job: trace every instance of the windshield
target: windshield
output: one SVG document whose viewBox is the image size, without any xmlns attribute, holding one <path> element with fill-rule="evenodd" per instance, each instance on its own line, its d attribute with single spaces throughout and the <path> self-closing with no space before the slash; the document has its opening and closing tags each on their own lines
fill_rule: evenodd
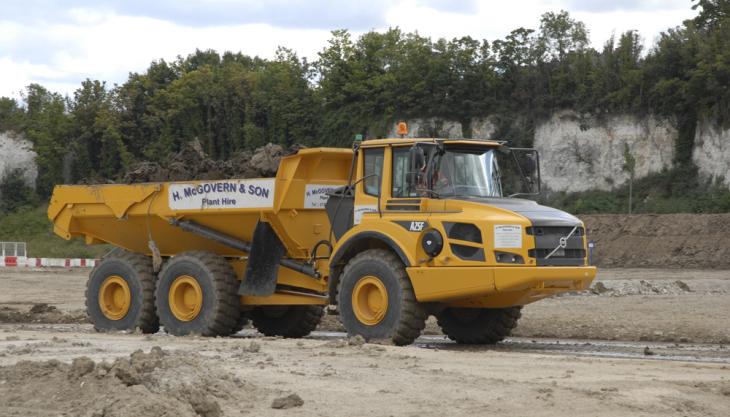
<svg viewBox="0 0 730 417">
<path fill-rule="evenodd" d="M 394 148 L 393 153 L 393 186 L 392 193 L 393 197 L 417 197 L 428 196 L 436 198 L 464 196 L 485 197 L 503 197 L 500 172 L 495 149 L 477 148 L 473 147 L 465 148 L 439 148 L 435 146 L 424 146 L 423 158 L 414 167 L 413 155 L 409 153 L 409 147 Z"/>
<path fill-rule="evenodd" d="M 464 196 L 487 197 L 499 197 L 503 195 L 497 158 L 493 149 L 487 150 L 451 150 L 447 148 L 443 154 L 435 156 L 432 172 L 432 190 L 442 197 Z"/>
</svg>

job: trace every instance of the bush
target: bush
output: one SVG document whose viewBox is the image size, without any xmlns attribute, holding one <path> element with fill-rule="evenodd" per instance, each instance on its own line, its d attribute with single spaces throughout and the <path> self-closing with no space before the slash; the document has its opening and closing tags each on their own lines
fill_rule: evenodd
<svg viewBox="0 0 730 417">
<path fill-rule="evenodd" d="M 78 239 L 67 241 L 53 233 L 53 226 L 46 216 L 47 206 L 32 208 L 25 207 L 17 210 L 17 211 L 0 216 L 0 241 L 12 241 L 27 242 L 28 257 L 88 258 L 99 258 L 111 249 L 110 245 L 87 246 L 82 240 Z"/>
</svg>

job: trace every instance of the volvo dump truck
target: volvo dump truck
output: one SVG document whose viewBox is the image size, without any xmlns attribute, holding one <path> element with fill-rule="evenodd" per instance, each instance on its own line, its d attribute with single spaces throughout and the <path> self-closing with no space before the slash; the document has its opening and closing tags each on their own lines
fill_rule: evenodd
<svg viewBox="0 0 730 417">
<path fill-rule="evenodd" d="M 66 239 L 81 237 L 89 244 L 112 244 L 117 248 L 102 259 L 90 273 L 86 290 L 86 308 L 97 331 L 138 329 L 149 334 L 162 328 L 172 335 L 226 336 L 237 333 L 249 320 L 261 334 L 301 338 L 315 329 L 327 308 L 337 312 L 349 335 L 360 335 L 367 339 L 390 339 L 396 345 L 410 344 L 419 336 L 429 315 L 435 315 L 444 333 L 458 343 L 493 344 L 510 335 L 524 305 L 558 293 L 586 289 L 597 272 L 587 262 L 585 230 L 579 218 L 519 196 L 539 192 L 539 158 L 534 150 L 509 148 L 504 142 L 479 140 L 414 139 L 402 138 L 357 141 L 352 149 L 326 148 L 303 149 L 282 159 L 275 178 L 108 185 L 56 186 L 47 212 L 56 234 Z M 511 194 L 506 188 L 516 184 L 523 190 Z"/>
</svg>

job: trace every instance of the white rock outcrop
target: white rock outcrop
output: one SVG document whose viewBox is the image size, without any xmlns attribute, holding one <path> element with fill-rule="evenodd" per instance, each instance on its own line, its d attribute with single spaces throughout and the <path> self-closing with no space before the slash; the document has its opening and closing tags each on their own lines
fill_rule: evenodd
<svg viewBox="0 0 730 417">
<path fill-rule="evenodd" d="M 676 138 L 678 134 L 676 129 L 670 121 L 650 116 L 643 118 L 626 115 L 609 116 L 601 120 L 580 118 L 575 112 L 565 111 L 554 114 L 549 120 L 538 125 L 535 132 L 534 145 L 540 152 L 543 185 L 550 190 L 557 191 L 577 192 L 593 189 L 609 190 L 626 182 L 630 175 L 622 169 L 625 162 L 624 152 L 626 144 L 635 161 L 635 177 L 639 178 L 671 166 Z"/>
<path fill-rule="evenodd" d="M 499 138 L 494 137 L 497 132 L 497 128 L 496 119 L 491 116 L 476 119 L 472 119 L 471 124 L 471 138 L 480 139 L 486 139 L 499 140 Z"/>
<path fill-rule="evenodd" d="M 35 159 L 37 155 L 32 149 L 32 143 L 21 136 L 9 131 L 7 132 L 0 132 L 0 182 L 4 179 L 6 175 L 18 169 L 22 170 L 25 181 L 29 186 L 34 187 L 38 173 Z"/>
<path fill-rule="evenodd" d="M 698 124 L 695 134 L 693 157 L 693 161 L 697 165 L 700 175 L 716 179 L 723 179 L 730 187 L 730 130 L 725 130 L 710 123 L 703 121 Z"/>
</svg>

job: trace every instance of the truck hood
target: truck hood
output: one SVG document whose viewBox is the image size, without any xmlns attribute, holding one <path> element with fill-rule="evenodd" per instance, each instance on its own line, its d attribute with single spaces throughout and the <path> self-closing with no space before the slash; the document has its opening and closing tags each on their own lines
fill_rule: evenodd
<svg viewBox="0 0 730 417">
<path fill-rule="evenodd" d="M 468 201 L 492 206 L 511 211 L 521 215 L 527 218 L 536 226 L 565 226 L 569 227 L 578 226 L 582 224 L 578 218 L 570 214 L 560 210 L 538 204 L 534 201 L 530 200 L 514 198 L 495 198 L 473 197 L 460 197 L 458 200 Z"/>
</svg>

